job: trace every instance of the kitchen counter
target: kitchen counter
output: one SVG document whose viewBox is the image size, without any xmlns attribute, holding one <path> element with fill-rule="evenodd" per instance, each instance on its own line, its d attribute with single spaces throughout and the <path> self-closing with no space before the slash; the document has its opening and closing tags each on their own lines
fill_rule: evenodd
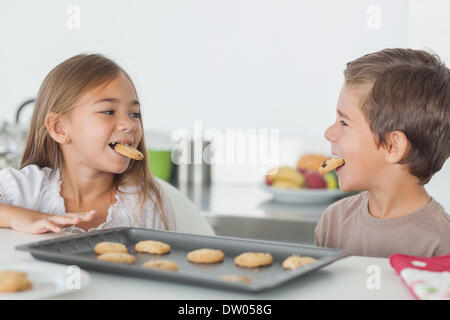
<svg viewBox="0 0 450 320">
<path fill-rule="evenodd" d="M 311 204 L 302 204 L 278 202 L 272 199 L 272 195 L 257 185 L 240 184 L 214 183 L 208 186 L 180 186 L 179 190 L 183 193 L 199 208 L 215 231 L 216 235 L 277 241 L 283 241 L 307 244 L 314 244 L 314 230 L 324 211 L 333 201 L 323 203 Z"/>
<path fill-rule="evenodd" d="M 91 279 L 88 286 L 53 298 L 60 299 L 190 299 L 197 300 L 224 299 L 323 299 L 414 299 L 390 265 L 388 259 L 350 256 L 309 274 L 298 278 L 291 282 L 270 290 L 257 293 L 246 293 L 213 289 L 207 287 L 154 280 L 135 278 L 104 273 L 88 271 Z M 21 263 L 39 265 L 67 270 L 67 266 L 35 260 L 29 253 L 15 250 L 15 246 L 32 242 L 45 240 L 61 236 L 56 234 L 33 235 L 21 233 L 7 229 L 0 229 L 0 265 L 21 264 Z M 379 270 L 380 288 L 369 288 L 367 284 L 374 275 L 371 270 Z"/>
<path fill-rule="evenodd" d="M 296 204 L 273 201 L 273 196 L 259 185 L 247 184 L 214 183 L 209 186 L 180 186 L 179 189 L 199 208 L 213 228 L 216 234 L 220 236 L 228 236 L 309 244 L 314 244 L 314 230 L 324 211 L 333 201 L 315 204 Z M 447 164 L 446 170 L 442 170 L 427 187 L 427 191 L 449 212 L 450 199 L 446 193 L 449 187 L 450 168 Z"/>
<path fill-rule="evenodd" d="M 272 195 L 258 186 L 249 184 L 238 184 L 214 183 L 208 186 L 176 186 L 183 193 L 206 215 L 231 215 L 279 220 L 318 222 L 323 212 L 332 202 L 328 202 L 315 204 L 299 204 L 278 202 L 272 199 Z"/>
</svg>

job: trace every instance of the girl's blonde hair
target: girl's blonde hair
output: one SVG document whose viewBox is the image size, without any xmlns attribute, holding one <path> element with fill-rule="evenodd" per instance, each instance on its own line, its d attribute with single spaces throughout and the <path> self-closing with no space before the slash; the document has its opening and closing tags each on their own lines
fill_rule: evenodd
<svg viewBox="0 0 450 320">
<path fill-rule="evenodd" d="M 81 96 L 88 92 L 112 81 L 122 73 L 131 83 L 137 96 L 135 86 L 127 73 L 113 61 L 99 54 L 79 54 L 57 65 L 45 78 L 39 90 L 27 138 L 25 150 L 21 161 L 20 168 L 33 164 L 43 167 L 48 167 L 52 169 L 52 174 L 63 165 L 63 155 L 59 145 L 49 134 L 45 125 L 47 114 L 54 113 L 62 115 L 70 111 Z M 143 136 L 137 148 L 145 155 L 142 161 L 131 160 L 129 166 L 125 172 L 120 174 L 114 174 L 114 188 L 119 191 L 119 186 L 127 186 L 134 185 L 138 186 L 138 192 L 140 203 L 140 213 L 138 217 L 142 220 L 143 211 L 146 200 L 150 197 L 160 215 L 166 229 L 168 229 L 167 219 L 164 210 L 160 188 L 155 181 L 149 169 L 144 137 Z M 142 132 L 143 131 L 141 114 L 140 116 Z"/>
</svg>

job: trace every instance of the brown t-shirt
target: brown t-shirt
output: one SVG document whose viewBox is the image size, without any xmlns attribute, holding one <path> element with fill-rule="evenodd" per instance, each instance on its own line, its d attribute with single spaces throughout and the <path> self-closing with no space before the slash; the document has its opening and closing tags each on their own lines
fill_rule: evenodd
<svg viewBox="0 0 450 320">
<path fill-rule="evenodd" d="M 450 254 L 450 218 L 441 205 L 433 199 L 423 208 L 402 217 L 391 219 L 380 219 L 372 216 L 368 210 L 368 191 L 343 199 L 329 206 L 325 211 L 315 230 L 315 242 L 316 246 L 341 249 L 354 255 L 389 258 L 393 254 L 397 253 L 409 255 L 427 257 L 445 255 Z"/>
</svg>

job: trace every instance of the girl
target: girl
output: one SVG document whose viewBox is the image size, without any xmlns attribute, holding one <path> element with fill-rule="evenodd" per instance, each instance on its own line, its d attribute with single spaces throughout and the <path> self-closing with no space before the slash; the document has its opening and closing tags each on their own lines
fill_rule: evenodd
<svg viewBox="0 0 450 320">
<path fill-rule="evenodd" d="M 88 231 L 123 226 L 169 230 L 175 231 L 175 216 L 169 200 L 150 173 L 144 140 L 140 106 L 135 87 L 129 75 L 114 62 L 98 54 L 81 54 L 73 57 L 56 66 L 46 77 L 39 90 L 24 153 L 19 170 L 7 168 L 0 171 L 0 227 L 31 233 L 71 231 Z M 142 160 L 133 160 L 117 152 L 114 147 L 122 144 L 128 145 L 140 151 L 144 156 Z"/>
</svg>

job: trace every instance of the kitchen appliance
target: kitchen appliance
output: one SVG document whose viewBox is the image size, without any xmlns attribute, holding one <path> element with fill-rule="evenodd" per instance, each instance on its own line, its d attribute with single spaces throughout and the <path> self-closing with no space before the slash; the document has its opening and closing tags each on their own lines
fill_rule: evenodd
<svg viewBox="0 0 450 320">
<path fill-rule="evenodd" d="M 9 167 L 18 168 L 20 164 L 26 141 L 29 124 L 21 123 L 21 116 L 24 109 L 28 106 L 34 106 L 35 99 L 28 99 L 19 105 L 16 112 L 14 124 L 4 120 L 0 126 L 0 170 Z"/>
</svg>

